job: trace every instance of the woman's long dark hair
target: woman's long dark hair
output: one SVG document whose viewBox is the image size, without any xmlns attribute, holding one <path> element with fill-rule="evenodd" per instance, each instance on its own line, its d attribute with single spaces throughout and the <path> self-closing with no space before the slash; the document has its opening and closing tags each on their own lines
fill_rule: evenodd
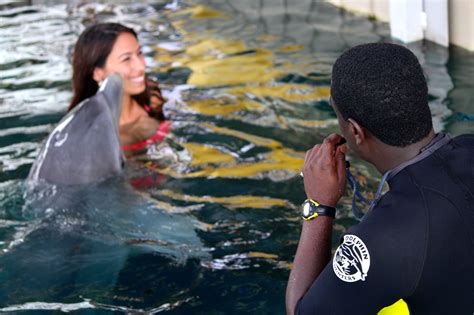
<svg viewBox="0 0 474 315">
<path fill-rule="evenodd" d="M 123 33 L 128 33 L 133 35 L 138 40 L 136 32 L 132 29 L 117 23 L 100 23 L 88 27 L 79 37 L 76 43 L 74 50 L 72 63 L 73 69 L 72 86 L 73 84 L 73 97 L 68 110 L 72 109 L 85 99 L 94 95 L 97 91 L 99 87 L 97 83 L 93 78 L 94 69 L 97 67 L 105 67 L 106 61 L 119 35 Z M 150 106 L 149 115 L 159 120 L 164 120 L 161 105 L 163 101 L 157 82 L 146 79 L 146 90 L 140 94 L 131 96 L 141 107 Z M 159 106 L 156 105 L 158 99 Z"/>
</svg>

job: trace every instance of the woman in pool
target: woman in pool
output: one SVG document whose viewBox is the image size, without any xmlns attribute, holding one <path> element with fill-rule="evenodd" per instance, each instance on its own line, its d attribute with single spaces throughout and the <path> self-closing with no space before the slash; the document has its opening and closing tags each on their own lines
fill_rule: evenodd
<svg viewBox="0 0 474 315">
<path fill-rule="evenodd" d="M 134 30 L 117 23 L 103 23 L 90 26 L 81 34 L 75 46 L 73 56 L 73 97 L 69 109 L 69 111 L 85 99 L 94 95 L 97 91 L 102 81 L 110 74 L 114 72 L 121 74 L 124 80 L 124 91 L 122 109 L 119 125 L 120 139 L 123 150 L 128 154 L 145 149 L 148 144 L 162 140 L 168 131 L 169 123 L 164 120 L 162 108 L 164 101 L 157 83 L 147 78 L 145 72 L 145 62 L 137 36 Z"/>
</svg>

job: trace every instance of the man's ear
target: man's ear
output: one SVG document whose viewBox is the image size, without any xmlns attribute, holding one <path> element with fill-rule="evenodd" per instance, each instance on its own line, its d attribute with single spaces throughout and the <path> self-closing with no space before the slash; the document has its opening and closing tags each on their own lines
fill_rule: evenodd
<svg viewBox="0 0 474 315">
<path fill-rule="evenodd" d="M 348 128 L 351 133 L 352 133 L 356 143 L 356 145 L 360 145 L 366 140 L 367 136 L 367 132 L 365 128 L 363 127 L 356 121 L 351 118 L 348 118 L 348 124 L 349 124 Z"/>
<path fill-rule="evenodd" d="M 98 83 L 106 79 L 106 74 L 105 69 L 98 67 L 97 66 L 94 70 L 93 75 L 93 79 Z"/>
</svg>

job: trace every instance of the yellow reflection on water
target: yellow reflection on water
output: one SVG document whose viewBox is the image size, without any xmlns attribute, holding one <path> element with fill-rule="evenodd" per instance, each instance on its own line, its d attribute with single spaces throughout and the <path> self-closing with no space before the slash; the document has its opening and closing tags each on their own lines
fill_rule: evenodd
<svg viewBox="0 0 474 315">
<path fill-rule="evenodd" d="M 300 51 L 300 50 L 304 49 L 304 46 L 302 45 L 286 45 L 288 46 L 284 46 L 278 49 L 278 51 L 287 53 Z"/>
<path fill-rule="evenodd" d="M 198 86 L 217 85 L 231 85 L 249 83 L 249 82 L 260 83 L 268 81 L 281 75 L 280 71 L 273 68 L 273 55 L 271 51 L 266 49 L 260 48 L 249 50 L 242 40 L 228 40 L 209 38 L 202 38 L 200 39 L 195 39 L 195 43 L 188 46 L 183 53 L 177 53 L 172 51 L 166 52 L 162 48 L 154 60 L 164 63 L 172 63 L 184 67 L 189 67 L 192 71 L 187 83 Z M 242 52 L 246 53 L 236 55 L 236 54 Z M 159 68 L 163 71 L 163 66 Z"/>
<path fill-rule="evenodd" d="M 181 173 L 170 167 L 158 170 L 159 172 L 176 178 L 187 178 L 206 177 L 210 178 L 223 177 L 239 178 L 254 177 L 266 172 L 277 171 L 299 173 L 303 163 L 303 158 L 294 158 L 284 151 L 278 150 L 278 151 L 267 154 L 264 161 L 249 163 L 239 163 L 235 162 L 231 163 L 227 163 L 216 167 L 207 165 L 202 166 L 199 170 L 186 173 Z M 201 161 L 205 161 L 205 163 L 209 163 L 205 158 L 211 158 L 209 155 L 200 157 Z M 288 175 L 284 174 L 280 175 L 284 177 Z"/>
<path fill-rule="evenodd" d="M 228 208 L 233 210 L 241 208 L 269 209 L 276 206 L 283 207 L 288 207 L 289 203 L 287 200 L 267 197 L 249 196 L 242 195 L 240 196 L 212 197 L 214 196 L 193 196 L 184 194 L 180 194 L 169 190 L 160 190 L 158 193 L 163 196 L 165 196 L 176 200 L 196 202 L 215 203 L 221 204 Z"/>
<path fill-rule="evenodd" d="M 220 177 L 230 177 L 235 178 L 254 177 L 262 173 L 267 172 L 280 170 L 281 171 L 288 171 L 299 172 L 303 163 L 303 159 L 295 160 L 288 162 L 284 160 L 272 161 L 270 156 L 267 160 L 260 162 L 237 164 L 239 163 L 228 164 L 218 167 L 205 166 L 201 170 L 193 172 L 181 174 L 178 174 L 172 171 L 163 171 L 163 172 L 178 178 L 207 177 L 211 178 Z M 281 155 L 285 157 L 287 156 Z"/>
<path fill-rule="evenodd" d="M 185 67 L 191 70 L 187 84 L 203 87 L 225 86 L 223 92 L 230 96 L 207 99 L 187 100 L 183 105 L 184 109 L 202 114 L 242 120 L 249 119 L 244 115 L 252 111 L 255 118 L 255 112 L 259 112 L 259 123 L 273 123 L 277 129 L 286 129 L 324 127 L 335 123 L 334 119 L 311 121 L 279 115 L 274 109 L 268 108 L 265 102 L 260 103 L 251 97 L 288 102 L 288 106 L 293 106 L 297 103 L 313 102 L 329 98 L 329 86 L 314 86 L 307 84 L 292 84 L 275 81 L 290 69 L 296 67 L 291 63 L 276 60 L 272 50 L 261 47 L 248 47 L 242 39 L 219 38 L 213 35 L 211 30 L 204 30 L 200 34 L 189 32 L 181 18 L 179 22 L 174 20 L 173 25 L 183 36 L 184 47 L 173 50 L 160 49 L 155 58 L 160 64 L 160 71 L 166 70 L 166 67 Z M 178 178 L 209 177 L 258 177 L 270 172 L 286 178 L 299 173 L 303 162 L 304 152 L 297 152 L 286 147 L 281 143 L 273 139 L 256 136 L 245 132 L 206 124 L 201 124 L 212 133 L 234 137 L 247 141 L 250 146 L 267 148 L 268 152 L 260 153 L 252 159 L 239 160 L 239 153 L 224 152 L 220 149 L 212 146 L 194 143 L 185 143 L 181 144 L 192 157 L 189 169 L 168 167 L 159 171 Z M 170 15 L 188 14 L 194 19 L 223 17 L 223 13 L 198 5 Z M 302 50 L 305 46 L 289 44 L 278 49 L 277 53 L 292 53 Z M 260 35 L 258 40 L 269 43 L 278 39 L 272 35 Z"/>
<path fill-rule="evenodd" d="M 208 54 L 232 54 L 240 52 L 246 50 L 247 48 L 243 40 L 228 40 L 209 38 L 205 38 L 197 43 L 186 48 L 186 53 L 191 56 L 202 56 Z"/>
<path fill-rule="evenodd" d="M 337 119 L 316 120 L 306 120 L 294 118 L 286 118 L 288 124 L 295 126 L 310 128 L 323 128 L 327 127 L 331 125 L 337 125 Z"/>
<path fill-rule="evenodd" d="M 202 5 L 195 5 L 191 7 L 174 12 L 175 17 L 176 16 L 190 14 L 191 18 L 196 19 L 206 19 L 219 18 L 226 17 L 226 16 L 223 12 L 209 8 L 209 7 Z"/>
<path fill-rule="evenodd" d="M 206 123 L 200 124 L 213 132 L 221 134 L 232 136 L 242 139 L 259 146 L 263 146 L 273 148 L 280 147 L 284 147 L 281 143 L 275 140 L 267 138 L 257 136 L 253 135 L 243 132 L 223 127 L 219 127 Z"/>
<path fill-rule="evenodd" d="M 272 139 L 265 138 L 226 128 L 214 126 L 209 124 L 202 124 L 206 127 L 216 133 L 232 136 L 245 140 L 257 146 L 272 148 L 271 151 L 262 155 L 262 161 L 258 161 L 250 163 L 239 163 L 235 162 L 226 164 L 221 167 L 213 168 L 208 167 L 196 172 L 186 174 L 186 176 L 232 177 L 251 177 L 263 172 L 279 170 L 291 171 L 296 173 L 300 171 L 304 160 L 304 153 L 295 151 L 285 147 L 279 142 Z M 204 157 L 203 160 L 212 159 L 211 157 Z"/>
<path fill-rule="evenodd" d="M 216 58 L 211 60 L 204 60 L 198 57 L 192 58 L 188 61 L 182 60 L 183 65 L 191 68 L 192 73 L 188 79 L 188 84 L 200 86 L 213 85 L 229 85 L 242 84 L 250 82 L 259 83 L 268 81 L 280 75 L 279 71 L 273 68 L 273 59 L 271 51 L 263 49 L 256 49 L 251 53 L 240 55 L 224 56 L 220 58 Z"/>
<path fill-rule="evenodd" d="M 239 138 L 248 142 L 254 146 L 265 147 L 271 149 L 269 152 L 261 153 L 256 161 L 248 162 L 241 162 L 236 159 L 237 153 L 234 154 L 223 152 L 217 148 L 209 145 L 188 142 L 180 144 L 188 151 L 192 158 L 189 165 L 200 168 L 189 172 L 180 172 L 171 166 L 156 170 L 162 173 L 177 178 L 187 178 L 206 177 L 210 178 L 221 177 L 230 177 L 234 178 L 255 177 L 267 172 L 273 172 L 278 171 L 277 177 L 282 178 L 287 178 L 300 172 L 304 159 L 304 152 L 299 152 L 283 146 L 281 143 L 272 139 L 265 138 L 226 128 L 214 126 L 210 124 L 200 124 L 215 133 Z"/>
<path fill-rule="evenodd" d="M 228 92 L 235 95 L 242 95 L 251 94 L 260 97 L 270 97 L 283 99 L 292 102 L 297 102 L 316 101 L 329 98 L 330 90 L 328 86 L 316 86 L 318 87 L 302 84 L 276 84 L 278 85 L 252 86 L 237 87 L 229 89 Z"/>
<path fill-rule="evenodd" d="M 191 165 L 193 166 L 205 164 L 210 163 L 228 163 L 234 161 L 234 157 L 229 154 L 224 153 L 213 147 L 205 145 L 194 143 L 188 142 L 181 144 L 192 154 L 192 158 Z"/>
<path fill-rule="evenodd" d="M 263 105 L 254 101 L 248 100 L 238 101 L 234 102 L 229 99 L 204 99 L 202 100 L 191 100 L 187 102 L 186 106 L 190 109 L 205 115 L 214 115 L 225 116 L 231 118 L 235 116 L 231 115 L 236 112 L 243 111 L 263 111 L 264 107 Z M 229 102 L 233 102 L 230 105 Z"/>
<path fill-rule="evenodd" d="M 278 259 L 278 255 L 262 252 L 248 252 L 247 255 L 249 257 L 257 258 L 261 258 L 270 260 L 274 260 Z"/>
</svg>

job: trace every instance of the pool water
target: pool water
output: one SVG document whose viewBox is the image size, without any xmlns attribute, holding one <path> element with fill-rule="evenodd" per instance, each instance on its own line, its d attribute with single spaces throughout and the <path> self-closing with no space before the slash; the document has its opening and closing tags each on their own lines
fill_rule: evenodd
<svg viewBox="0 0 474 315">
<path fill-rule="evenodd" d="M 300 232 L 299 206 L 305 198 L 300 172 L 305 151 L 338 128 L 335 116 L 328 102 L 331 66 L 341 51 L 359 43 L 389 40 L 389 25 L 349 13 L 325 3 L 307 0 L 269 1 L 166 1 L 90 3 L 71 1 L 67 4 L 57 1 L 0 2 L 0 312 L 27 312 L 79 310 L 84 313 L 135 312 L 189 314 L 230 314 L 234 313 L 283 314 L 285 289 Z M 128 159 L 125 179 L 110 180 L 84 189 L 69 207 L 37 204 L 42 195 L 25 198 L 25 179 L 44 139 L 64 114 L 70 98 L 71 50 L 80 32 L 93 21 L 112 21 L 126 24 L 137 31 L 146 57 L 149 75 L 158 79 L 167 99 L 165 114 L 173 124 L 171 134 L 146 155 Z M 408 45 L 418 56 L 428 79 L 431 106 L 435 128 L 456 135 L 474 131 L 474 54 L 459 48 L 446 49 L 428 42 Z M 366 163 L 349 154 L 355 174 L 369 196 L 375 190 L 380 176 Z M 339 235 L 356 222 L 350 211 L 351 196 L 347 193 L 338 209 L 333 247 L 337 245 Z M 54 190 L 42 194 L 56 194 Z"/>
</svg>

